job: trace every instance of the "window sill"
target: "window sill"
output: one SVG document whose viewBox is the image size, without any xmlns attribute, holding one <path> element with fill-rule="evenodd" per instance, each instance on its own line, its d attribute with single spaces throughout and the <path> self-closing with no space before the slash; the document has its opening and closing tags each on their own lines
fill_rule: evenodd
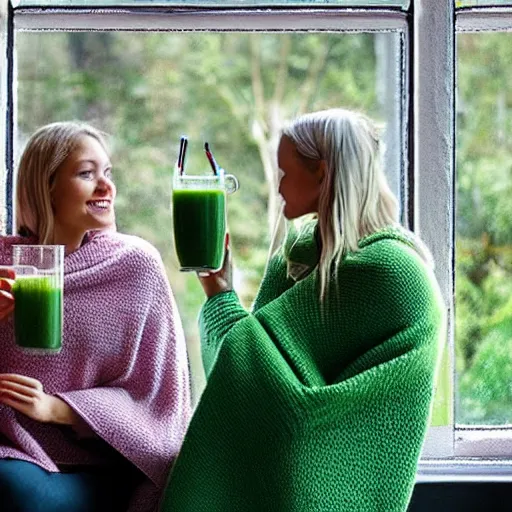
<svg viewBox="0 0 512 512">
<path fill-rule="evenodd" d="M 495 460 L 467 459 L 435 460 L 423 460 L 419 462 L 417 474 L 416 483 L 438 483 L 469 482 L 475 483 L 494 482 L 512 482 L 512 460 L 508 459 Z"/>
<path fill-rule="evenodd" d="M 431 427 L 426 438 L 417 472 L 416 483 L 469 482 L 512 482 L 512 429 L 508 428 L 478 427 L 459 427 L 454 430 L 450 425 L 443 427 Z"/>
<path fill-rule="evenodd" d="M 457 428 L 454 433 L 455 457 L 478 457 L 484 459 L 491 459 L 512 460 L 512 430 L 508 428 L 484 427 L 471 427 Z"/>
</svg>

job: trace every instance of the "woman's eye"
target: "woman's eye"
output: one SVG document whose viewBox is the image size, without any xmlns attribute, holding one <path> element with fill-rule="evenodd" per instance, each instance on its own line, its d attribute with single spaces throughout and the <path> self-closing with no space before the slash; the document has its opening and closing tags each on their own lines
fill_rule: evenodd
<svg viewBox="0 0 512 512">
<path fill-rule="evenodd" d="M 83 170 L 78 173 L 78 175 L 81 177 L 88 178 L 92 176 L 93 172 L 92 170 Z"/>
</svg>

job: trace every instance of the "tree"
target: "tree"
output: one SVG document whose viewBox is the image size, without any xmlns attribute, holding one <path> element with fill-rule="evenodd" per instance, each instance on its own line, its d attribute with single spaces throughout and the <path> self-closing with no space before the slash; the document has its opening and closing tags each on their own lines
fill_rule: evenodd
<svg viewBox="0 0 512 512">
<path fill-rule="evenodd" d="M 204 296 L 195 276 L 179 272 L 173 248 L 170 206 L 171 178 L 180 136 L 187 133 L 190 141 L 186 169 L 190 173 L 211 172 L 203 151 L 203 141 L 208 141 L 220 165 L 238 177 L 242 188 L 229 199 L 229 224 L 237 269 L 237 288 L 245 305 L 250 306 L 266 262 L 270 227 L 274 224 L 277 208 L 277 178 L 276 153 L 280 130 L 284 121 L 306 111 L 338 106 L 363 110 L 382 120 L 381 105 L 377 102 L 375 36 L 367 33 L 353 34 L 306 33 L 284 34 L 210 33 L 113 33 L 20 33 L 18 39 L 19 85 L 19 133 L 29 134 L 42 124 L 57 120 L 76 118 L 91 122 L 111 134 L 115 180 L 119 191 L 116 207 L 119 230 L 140 235 L 153 243 L 162 254 L 184 323 L 195 372 L 200 373 L 196 320 Z"/>
<path fill-rule="evenodd" d="M 512 423 L 512 397 L 509 391 L 510 370 L 512 366 L 512 306 L 512 233 L 510 196 L 512 192 L 512 166 L 510 162 L 512 117 L 510 113 L 512 95 L 508 86 L 512 77 L 512 58 L 508 49 L 510 34 L 459 34 L 458 39 L 458 73 L 457 120 L 458 124 L 457 155 L 456 347 L 459 387 L 458 421 L 472 423 Z"/>
</svg>

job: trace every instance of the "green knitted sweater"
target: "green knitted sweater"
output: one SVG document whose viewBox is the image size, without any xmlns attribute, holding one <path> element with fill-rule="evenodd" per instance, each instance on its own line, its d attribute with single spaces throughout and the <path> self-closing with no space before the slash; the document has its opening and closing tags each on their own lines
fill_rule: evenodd
<svg viewBox="0 0 512 512">
<path fill-rule="evenodd" d="M 445 334 L 445 311 L 433 273 L 414 250 L 410 238 L 401 230 L 392 227 L 361 239 L 359 251 L 347 254 L 335 272 L 322 308 L 318 296 L 318 250 L 314 229 L 307 228 L 287 241 L 283 249 L 271 259 L 251 314 L 244 310 L 234 292 L 225 292 L 207 300 L 200 315 L 203 357 L 208 380 L 172 472 L 162 504 L 164 512 L 265 512 L 404 511 L 407 507 L 415 479 L 416 467 L 429 420 L 439 348 Z M 303 274 L 297 282 L 288 276 L 296 270 Z"/>
</svg>

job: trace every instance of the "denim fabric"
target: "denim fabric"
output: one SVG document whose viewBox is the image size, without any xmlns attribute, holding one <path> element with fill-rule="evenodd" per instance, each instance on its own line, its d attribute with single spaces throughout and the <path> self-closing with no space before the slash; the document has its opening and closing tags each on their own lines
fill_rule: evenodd
<svg viewBox="0 0 512 512">
<path fill-rule="evenodd" d="M 77 471 L 62 473 L 52 473 L 47 471 L 35 464 L 24 461 L 12 459 L 1 459 L 0 464 L 0 511 L 5 512 L 118 512 L 126 510 L 130 492 L 133 488 L 133 473 L 127 468 L 81 468 Z"/>
</svg>

